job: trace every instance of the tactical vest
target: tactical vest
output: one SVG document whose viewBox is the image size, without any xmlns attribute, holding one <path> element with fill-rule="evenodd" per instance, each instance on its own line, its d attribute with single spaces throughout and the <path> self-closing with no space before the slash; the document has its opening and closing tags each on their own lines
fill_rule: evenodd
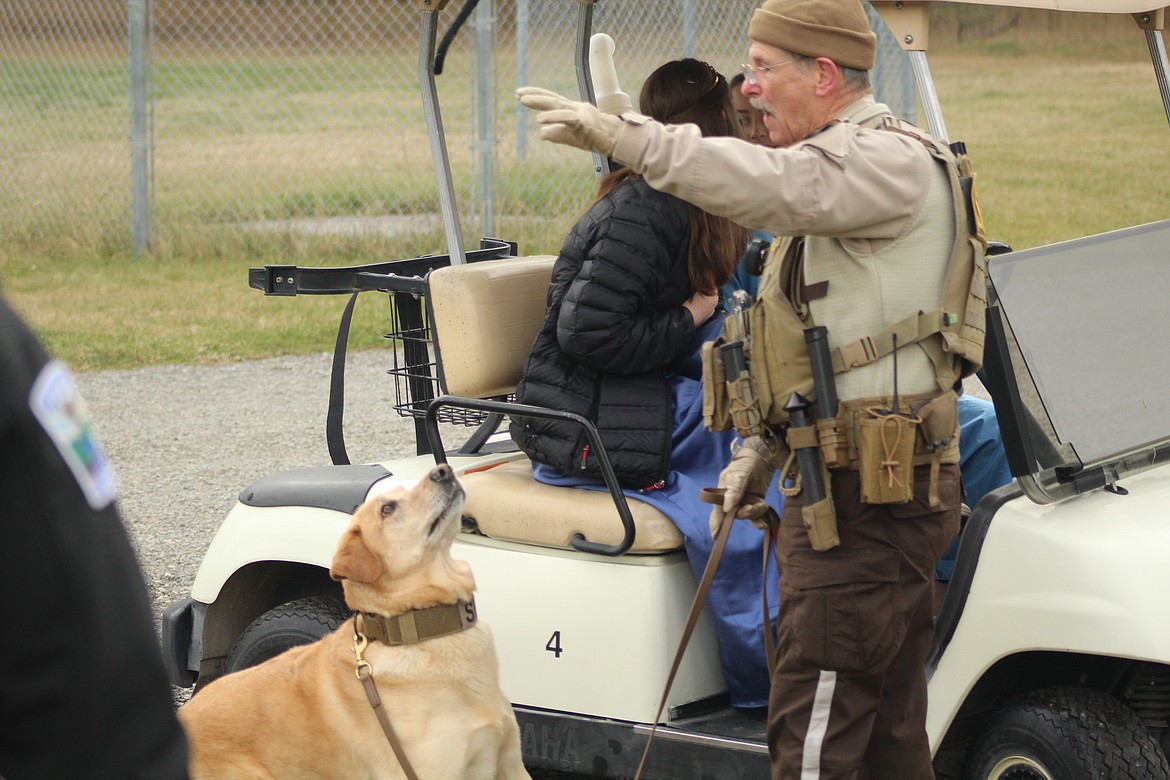
<svg viewBox="0 0 1170 780">
<path fill-rule="evenodd" d="M 766 259 L 758 298 L 746 312 L 733 312 L 726 318 L 722 337 L 703 346 L 706 426 L 718 431 L 734 428 L 742 436 L 769 434 L 788 425 L 788 415 L 783 408 L 794 392 L 813 399 L 815 391 L 804 331 L 815 324 L 809 299 L 819 293 L 806 283 L 803 265 L 807 241 L 831 241 L 798 237 L 775 241 Z M 950 259 L 942 277 L 937 305 L 913 313 L 883 329 L 838 345 L 830 354 L 836 376 L 868 366 L 910 345 L 918 345 L 929 360 L 928 371 L 933 370 L 934 390 L 915 393 L 913 402 L 925 407 L 933 397 L 949 392 L 963 377 L 973 374 L 981 365 L 985 326 L 986 292 L 986 243 L 974 191 L 972 168 L 961 143 L 949 149 L 905 121 L 882 116 L 878 129 L 903 134 L 921 143 L 945 171 L 956 229 Z M 848 457 L 843 451 L 834 461 L 841 467 L 857 457 L 855 449 Z M 931 428 L 940 438 L 950 421 L 939 419 Z M 843 392 L 850 408 L 882 399 L 851 399 Z M 928 444 L 935 445 L 943 439 L 930 440 L 931 431 L 923 430 Z M 923 247 L 910 245 L 905 251 L 920 251 Z M 896 253 L 900 247 L 895 242 L 887 251 Z"/>
</svg>

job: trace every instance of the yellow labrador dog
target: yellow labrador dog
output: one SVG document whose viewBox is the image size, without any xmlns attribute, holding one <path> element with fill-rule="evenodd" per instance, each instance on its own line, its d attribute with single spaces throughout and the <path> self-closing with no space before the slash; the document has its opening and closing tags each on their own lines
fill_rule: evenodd
<svg viewBox="0 0 1170 780">
<path fill-rule="evenodd" d="M 215 680 L 178 711 L 190 741 L 192 777 L 291 780 L 296 778 L 369 779 L 406 777 L 358 676 L 359 650 L 384 711 L 412 769 L 420 780 L 529 777 L 523 765 L 517 724 L 509 702 L 499 687 L 497 659 L 490 630 L 476 619 L 473 599 L 474 579 L 468 563 L 451 558 L 451 545 L 460 525 L 464 493 L 448 465 L 439 465 L 410 490 L 397 489 L 367 501 L 356 511 L 333 557 L 331 575 L 342 582 L 347 602 L 358 616 L 318 642 L 290 650 L 258 666 Z"/>
</svg>

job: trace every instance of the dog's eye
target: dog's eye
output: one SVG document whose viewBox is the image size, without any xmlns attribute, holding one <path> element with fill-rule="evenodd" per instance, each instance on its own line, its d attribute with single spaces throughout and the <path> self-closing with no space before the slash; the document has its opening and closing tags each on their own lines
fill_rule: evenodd
<svg viewBox="0 0 1170 780">
<path fill-rule="evenodd" d="M 390 517 L 397 509 L 398 505 L 397 501 L 387 501 L 381 505 L 381 514 L 383 518 Z"/>
</svg>

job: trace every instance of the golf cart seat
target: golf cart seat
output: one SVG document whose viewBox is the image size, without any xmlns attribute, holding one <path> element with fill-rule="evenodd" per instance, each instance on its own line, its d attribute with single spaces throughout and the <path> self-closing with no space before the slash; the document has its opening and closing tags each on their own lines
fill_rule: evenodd
<svg viewBox="0 0 1170 780">
<path fill-rule="evenodd" d="M 441 376 L 447 395 L 468 399 L 491 399 L 513 393 L 523 374 L 524 365 L 543 322 L 554 255 L 476 262 L 437 269 L 428 275 L 428 293 Z M 487 537 L 559 548 L 575 548 L 574 537 L 609 546 L 621 544 L 625 531 L 613 496 L 608 492 L 552 486 L 535 481 L 530 461 L 520 453 L 514 459 L 478 470 L 470 469 L 460 477 L 467 493 L 464 512 Z M 667 517 L 646 503 L 634 500 L 627 502 L 636 530 L 630 553 L 661 553 L 682 548 L 682 536 Z"/>
</svg>

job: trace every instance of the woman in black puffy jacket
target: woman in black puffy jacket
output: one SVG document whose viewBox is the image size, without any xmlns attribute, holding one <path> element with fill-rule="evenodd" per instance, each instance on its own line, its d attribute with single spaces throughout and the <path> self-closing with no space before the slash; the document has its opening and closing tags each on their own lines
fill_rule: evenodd
<svg viewBox="0 0 1170 780">
<path fill-rule="evenodd" d="M 719 287 L 731 277 L 747 235 L 738 225 L 649 187 L 640 176 L 624 168 L 602 179 L 596 201 L 568 234 L 553 270 L 545 322 L 532 350 L 516 395 L 521 402 L 579 413 L 595 423 L 619 480 L 628 487 L 643 488 L 662 482 L 670 472 L 672 423 L 671 390 L 667 378 L 677 362 L 693 353 L 697 329 L 715 314 Z M 662 65 L 645 81 L 639 98 L 641 112 L 665 123 L 698 125 L 705 136 L 737 136 L 738 132 L 727 81 L 706 62 L 685 58 Z M 512 422 L 510 435 L 531 459 L 567 475 L 597 477 L 601 474 L 579 427 L 559 421 L 527 420 Z"/>
</svg>

